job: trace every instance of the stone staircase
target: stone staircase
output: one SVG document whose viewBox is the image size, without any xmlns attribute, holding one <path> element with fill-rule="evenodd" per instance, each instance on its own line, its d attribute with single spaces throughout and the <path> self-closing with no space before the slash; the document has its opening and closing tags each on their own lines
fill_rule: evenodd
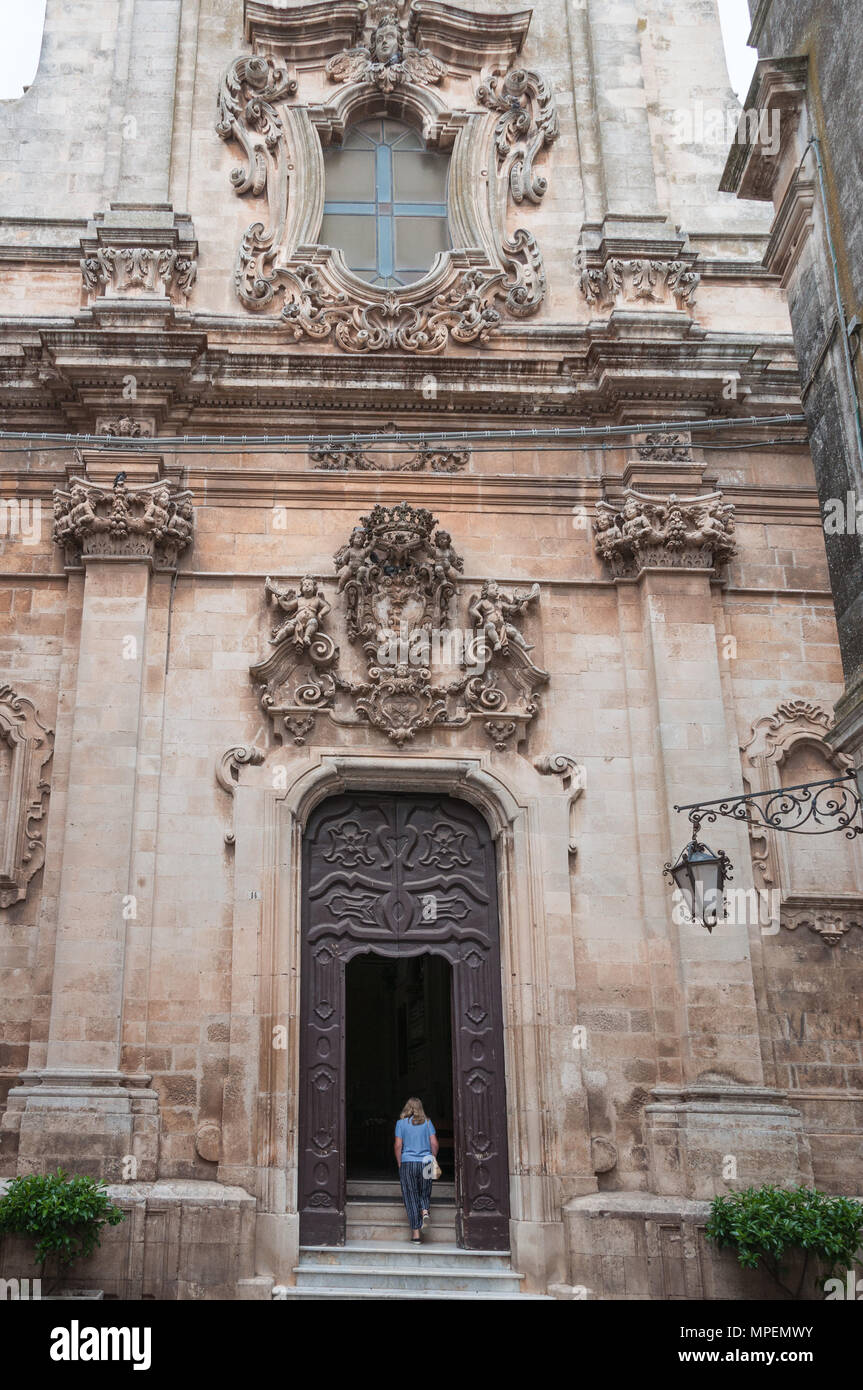
<svg viewBox="0 0 863 1390">
<path fill-rule="evenodd" d="M 279 1292 L 280 1299 L 371 1300 L 428 1299 L 506 1300 L 547 1297 L 521 1293 L 522 1275 L 512 1270 L 509 1252 L 466 1251 L 456 1245 L 454 1184 L 437 1181 L 433 1189 L 429 1223 L 424 1230 L 422 1248 L 410 1244 L 410 1236 L 398 1182 L 370 1181 L 348 1182 L 345 1246 L 301 1246 L 295 1284 Z"/>
</svg>

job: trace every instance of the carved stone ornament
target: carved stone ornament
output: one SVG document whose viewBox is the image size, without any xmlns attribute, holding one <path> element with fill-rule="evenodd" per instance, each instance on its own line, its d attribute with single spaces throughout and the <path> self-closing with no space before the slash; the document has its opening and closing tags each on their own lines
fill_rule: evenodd
<svg viewBox="0 0 863 1390">
<path fill-rule="evenodd" d="M 725 563 L 735 554 L 733 504 L 723 502 L 721 491 L 694 498 L 679 498 L 673 493 L 666 499 L 647 496 L 627 487 L 622 506 L 603 501 L 597 503 L 594 527 L 596 552 L 616 577 L 631 577 L 649 566 L 712 569 Z"/>
<path fill-rule="evenodd" d="M 446 68 L 430 51 L 418 49 L 410 40 L 406 24 L 400 22 L 400 12 L 404 13 L 406 6 L 381 0 L 371 5 L 369 13 L 371 28 L 366 42 L 335 55 L 326 65 L 327 76 L 334 82 L 359 82 L 370 83 L 382 92 L 389 93 L 409 83 L 425 85 L 441 83 L 446 74 Z"/>
<path fill-rule="evenodd" d="M 151 421 L 136 419 L 126 416 L 115 419 L 101 419 L 97 421 L 96 433 L 102 435 L 110 437 L 135 438 L 150 438 L 153 434 L 153 425 Z"/>
<path fill-rule="evenodd" d="M 390 454 L 382 452 L 366 453 L 361 442 L 336 449 L 323 449 L 310 453 L 310 459 L 316 469 L 330 471 L 370 471 L 455 473 L 464 470 L 469 464 L 471 453 L 469 446 L 458 448 L 435 447 L 432 443 L 423 442 L 412 452 L 394 452 Z M 386 433 L 397 434 L 397 426 L 391 422 L 376 443 L 386 443 Z M 394 440 L 393 449 L 398 447 Z"/>
<path fill-rule="evenodd" d="M 65 550 L 65 563 L 76 567 L 88 558 L 117 559 L 149 559 L 161 568 L 175 568 L 179 555 L 190 545 L 193 529 L 191 492 L 179 490 L 173 482 L 166 480 L 140 485 L 129 485 L 121 472 L 110 489 L 80 477 L 72 477 L 68 491 L 55 488 L 53 540 Z"/>
<path fill-rule="evenodd" d="M 89 223 L 80 243 L 82 288 L 90 301 L 107 296 L 152 303 L 153 299 L 170 300 L 183 307 L 196 281 L 198 248 L 191 219 L 168 208 L 156 207 L 145 211 L 114 203 L 108 211 L 97 214 Z"/>
<path fill-rule="evenodd" d="M 794 931 L 801 927 L 806 928 L 818 934 L 827 946 L 836 947 L 853 927 L 863 930 L 863 900 L 851 903 L 839 899 L 825 898 L 789 899 L 782 903 L 780 921 L 783 928 Z"/>
<path fill-rule="evenodd" d="M 84 289 L 92 294 L 119 293 L 139 289 L 149 294 L 170 295 L 175 289 L 184 299 L 190 292 L 197 276 L 197 262 L 171 249 L 159 249 L 143 246 L 98 247 L 80 261 Z"/>
<path fill-rule="evenodd" d="M 246 309 L 276 313 L 294 340 L 331 341 L 347 352 L 399 351 L 434 356 L 451 345 L 485 344 L 501 322 L 503 312 L 520 319 L 538 311 L 546 292 L 546 279 L 537 239 L 527 227 L 507 231 L 508 203 L 539 203 L 548 181 L 535 167 L 536 158 L 559 137 L 559 125 L 552 90 L 540 74 L 513 65 L 527 33 L 530 12 L 493 16 L 427 2 L 366 4 L 364 0 L 286 7 L 257 0 L 247 8 L 247 30 L 258 52 L 236 59 L 221 78 L 217 134 L 240 148 L 244 162 L 230 174 L 235 193 L 262 205 L 241 240 L 234 277 L 235 292 Z M 420 127 L 428 149 L 452 151 L 448 213 L 455 247 L 438 255 L 428 273 L 411 285 L 395 289 L 376 288 L 349 270 L 339 249 L 319 244 L 325 195 L 324 147 L 340 144 L 353 122 L 389 112 Z"/>
<path fill-rule="evenodd" d="M 54 734 L 40 722 L 34 704 L 7 684 L 0 687 L 0 786 L 5 794 L 0 809 L 0 905 L 3 909 L 25 898 L 30 880 L 44 862 L 45 848 L 41 823 L 46 813 L 49 784 L 43 777 L 43 771 L 53 752 Z"/>
<path fill-rule="evenodd" d="M 540 706 L 539 688 L 550 678 L 530 657 L 531 647 L 516 624 L 529 605 L 538 600 L 539 588 L 507 594 L 491 579 L 466 603 L 472 629 L 452 627 L 451 610 L 458 597 L 463 564 L 448 534 L 428 511 L 403 502 L 395 506 L 377 505 L 356 527 L 334 558 L 336 576 L 327 598 L 321 580 L 308 575 L 296 589 L 267 579 L 265 587 L 269 601 L 281 610 L 270 634 L 271 653 L 250 669 L 262 704 L 281 740 L 302 744 L 312 731 L 315 716 L 323 713 L 337 725 L 370 724 L 400 746 L 435 725 L 462 730 L 478 720 L 497 749 L 520 743 Z M 337 622 L 366 669 L 347 669 L 333 636 L 322 629 L 330 620 Z"/>
<path fill-rule="evenodd" d="M 647 257 L 624 258 L 614 257 L 599 261 L 583 248 L 576 258 L 579 288 L 589 307 L 611 307 L 617 304 L 647 302 L 661 307 L 668 304 L 679 309 L 695 307 L 695 296 L 701 277 L 695 267 L 696 259 L 694 255 L 669 260 Z"/>
<path fill-rule="evenodd" d="M 534 760 L 534 767 L 543 775 L 553 775 L 559 777 L 563 791 L 569 793 L 569 833 L 568 850 L 570 855 L 574 860 L 578 850 L 575 834 L 575 807 L 586 787 L 586 768 L 569 755 L 568 754 L 546 754 Z"/>
<path fill-rule="evenodd" d="M 823 762 L 823 772 L 805 781 L 822 781 L 845 774 L 853 765 L 852 758 L 834 749 L 827 739 L 833 725 L 832 711 L 817 702 L 799 697 L 780 702 L 773 711 L 753 722 L 749 739 L 741 748 L 744 783 L 747 792 L 774 794 L 775 800 L 767 805 L 779 815 L 784 832 L 762 822 L 749 824 L 751 857 L 756 883 L 779 893 L 779 924 L 790 931 L 804 926 L 819 934 L 827 945 L 836 946 L 853 926 L 863 926 L 863 861 L 859 841 L 849 845 L 836 826 L 835 811 L 846 812 L 853 820 L 854 810 L 851 794 L 841 785 L 812 790 L 782 800 L 789 783 L 799 785 L 800 777 L 783 772 L 783 765 L 799 749 L 813 750 Z M 835 827 L 829 838 L 832 844 L 845 850 L 826 875 L 823 894 L 799 889 L 797 846 L 804 836 L 787 832 L 798 824 L 818 833 L 820 816 Z"/>
<path fill-rule="evenodd" d="M 638 455 L 640 459 L 658 461 L 691 461 L 692 456 L 690 440 L 679 434 L 669 432 L 647 433 L 643 442 L 638 447 Z"/>
</svg>

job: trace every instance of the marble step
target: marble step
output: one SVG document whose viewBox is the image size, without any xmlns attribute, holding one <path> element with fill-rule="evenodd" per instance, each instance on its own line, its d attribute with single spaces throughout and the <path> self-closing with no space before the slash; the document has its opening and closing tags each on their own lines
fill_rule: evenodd
<svg viewBox="0 0 863 1390">
<path fill-rule="evenodd" d="M 474 1292 L 412 1289 L 348 1289 L 337 1287 L 318 1286 L 312 1288 L 288 1286 L 279 1286 L 273 1292 L 274 1301 L 310 1300 L 389 1300 L 478 1301 L 502 1301 L 525 1300 L 555 1301 L 550 1295 L 504 1292 L 472 1291 Z"/>
<path fill-rule="evenodd" d="M 464 1250 L 453 1242 L 430 1248 L 424 1245 L 419 1248 L 411 1246 L 409 1241 L 391 1243 L 351 1241 L 344 1246 L 302 1246 L 300 1267 L 330 1268 L 335 1267 L 352 1267 L 359 1263 L 369 1267 L 430 1271 L 445 1270 L 503 1271 L 517 1278 L 511 1268 L 511 1258 L 509 1252 Z"/>
<path fill-rule="evenodd" d="M 471 1298 L 481 1294 L 519 1296 L 522 1276 L 512 1270 L 508 1253 L 465 1251 L 455 1246 L 442 1245 L 419 1250 L 380 1242 L 356 1242 L 343 1247 L 305 1246 L 300 1248 L 300 1264 L 294 1269 L 297 1290 L 312 1290 L 329 1297 L 332 1291 L 367 1292 L 386 1296 L 393 1292 L 431 1296 L 450 1294 Z"/>
<path fill-rule="evenodd" d="M 346 1234 L 348 1241 L 389 1240 L 394 1243 L 408 1242 L 410 1236 L 404 1204 L 394 1202 L 349 1200 L 346 1207 Z M 432 1202 L 430 1219 L 423 1232 L 424 1243 L 439 1243 L 443 1241 L 455 1245 L 456 1241 L 455 1208 L 453 1204 Z"/>
<path fill-rule="evenodd" d="M 366 1180 L 347 1180 L 347 1199 L 396 1201 L 401 1202 L 401 1188 L 398 1180 L 387 1180 L 370 1179 Z M 432 1202 L 455 1202 L 455 1183 L 438 1180 L 432 1184 Z"/>
<path fill-rule="evenodd" d="M 319 1285 L 314 1287 L 282 1286 L 273 1291 L 273 1298 L 277 1301 L 310 1300 L 373 1300 L 390 1301 L 394 1300 L 473 1301 L 503 1301 L 524 1300 L 555 1301 L 550 1295 L 507 1292 L 426 1290 L 415 1288 L 404 1289 L 380 1288 L 350 1289 Z"/>
</svg>

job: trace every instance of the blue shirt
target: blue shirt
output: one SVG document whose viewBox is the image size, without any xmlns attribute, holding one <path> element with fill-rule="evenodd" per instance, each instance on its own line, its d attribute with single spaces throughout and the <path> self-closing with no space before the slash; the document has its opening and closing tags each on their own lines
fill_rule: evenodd
<svg viewBox="0 0 863 1390">
<path fill-rule="evenodd" d="M 423 1162 L 433 1157 L 430 1147 L 430 1136 L 436 1133 L 434 1126 L 430 1120 L 426 1120 L 423 1124 L 416 1125 L 408 1118 L 398 1120 L 395 1129 L 395 1137 L 402 1139 L 402 1161 L 415 1162 Z"/>
</svg>

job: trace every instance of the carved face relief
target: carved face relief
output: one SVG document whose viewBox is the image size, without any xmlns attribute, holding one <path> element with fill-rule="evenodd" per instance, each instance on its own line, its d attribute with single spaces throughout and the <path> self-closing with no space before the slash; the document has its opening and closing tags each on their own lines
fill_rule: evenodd
<svg viewBox="0 0 863 1390">
<path fill-rule="evenodd" d="M 382 19 L 374 31 L 371 44 L 372 54 L 376 62 L 383 64 L 395 60 L 400 56 L 400 31 L 394 9 L 389 16 Z"/>
</svg>

